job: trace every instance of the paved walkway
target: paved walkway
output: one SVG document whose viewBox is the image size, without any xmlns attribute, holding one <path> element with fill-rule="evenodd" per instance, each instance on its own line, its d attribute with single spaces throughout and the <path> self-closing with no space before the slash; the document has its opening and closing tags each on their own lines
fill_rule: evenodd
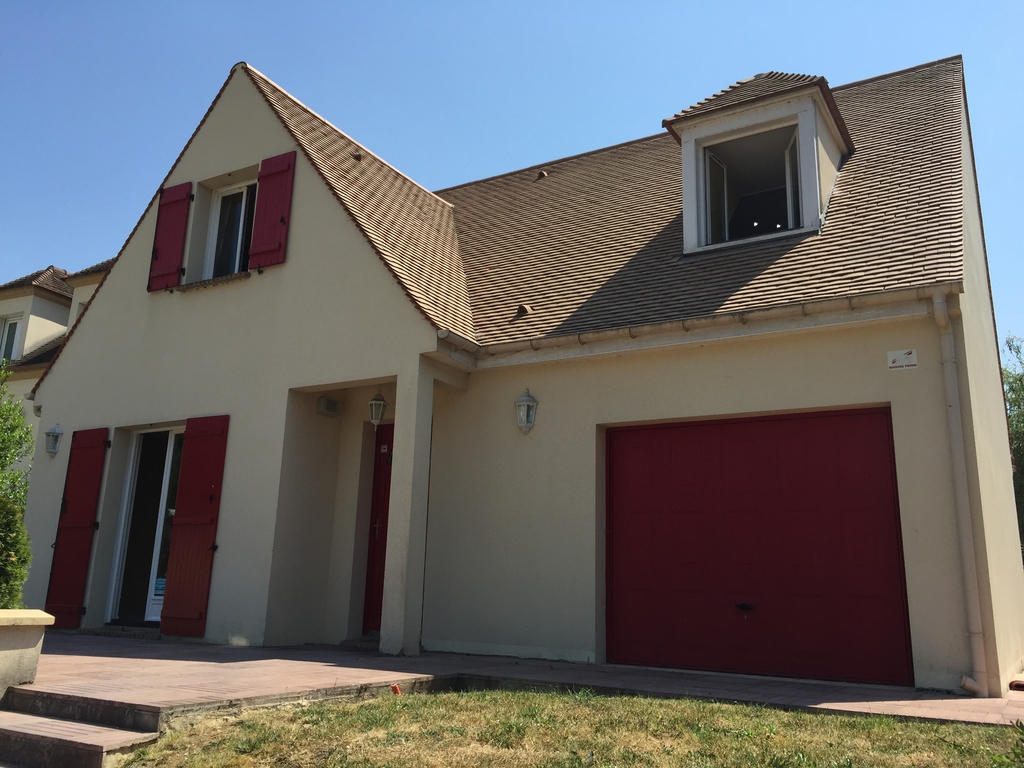
<svg viewBox="0 0 1024 768">
<path fill-rule="evenodd" d="M 593 665 L 433 653 L 414 658 L 397 658 L 324 646 L 276 649 L 242 648 L 183 643 L 47 633 L 35 683 L 27 688 L 50 693 L 127 703 L 169 712 L 356 694 L 398 683 L 403 691 L 445 689 L 458 681 L 477 686 L 530 687 L 585 686 L 599 692 L 621 692 L 670 697 L 691 697 L 824 711 L 885 714 L 951 721 L 1009 724 L 1024 717 L 1024 693 L 1011 692 L 1006 699 L 983 699 L 896 687 L 825 683 L 611 665 Z"/>
</svg>

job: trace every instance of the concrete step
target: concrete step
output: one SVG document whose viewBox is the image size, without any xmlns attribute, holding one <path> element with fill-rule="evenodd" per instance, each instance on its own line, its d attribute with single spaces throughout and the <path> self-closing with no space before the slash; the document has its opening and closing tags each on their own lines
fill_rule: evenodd
<svg viewBox="0 0 1024 768">
<path fill-rule="evenodd" d="M 47 768 L 54 765 L 63 768 L 111 768 L 121 762 L 123 755 L 141 746 L 156 741 L 158 734 L 154 732 L 141 732 L 10 711 L 0 711 L 0 762 L 31 768 Z"/>
<path fill-rule="evenodd" d="M 40 716 L 95 724 L 119 729 L 152 732 L 159 732 L 161 709 L 156 706 L 130 703 L 35 689 L 30 686 L 15 686 L 7 689 L 0 705 L 5 710 Z"/>
</svg>

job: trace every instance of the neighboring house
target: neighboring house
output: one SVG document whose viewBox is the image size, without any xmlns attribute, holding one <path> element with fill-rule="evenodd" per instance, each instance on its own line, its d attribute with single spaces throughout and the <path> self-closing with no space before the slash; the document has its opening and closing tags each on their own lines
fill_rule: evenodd
<svg viewBox="0 0 1024 768">
<path fill-rule="evenodd" d="M 7 383 L 9 393 L 19 401 L 32 390 L 63 342 L 69 324 L 73 324 L 113 260 L 108 261 L 73 274 L 52 266 L 0 286 L 0 321 L 4 325 L 0 337 L 0 357 L 7 360 L 11 373 Z M 26 419 L 33 429 L 36 438 L 41 439 L 38 416 L 26 401 L 24 408 Z"/>
<path fill-rule="evenodd" d="M 420 187 L 243 63 L 236 65 L 32 396 L 46 423 L 60 422 L 66 438 L 54 458 L 37 453 L 26 518 L 35 551 L 25 602 L 54 612 L 59 626 L 145 625 L 218 643 L 275 645 L 375 638 L 387 654 L 434 650 L 688 668 L 1003 693 L 1024 657 L 1024 592 L 996 338 L 960 57 L 834 88 L 820 77 L 767 73 L 742 82 L 666 120 L 661 134 L 434 193 Z"/>
<path fill-rule="evenodd" d="M 9 282 L 0 286 L 0 356 L 12 371 L 7 383 L 8 393 L 19 401 L 32 390 L 50 360 L 50 350 L 59 343 L 67 329 L 73 290 L 66 282 L 67 272 L 51 265 L 46 268 Z M 27 421 L 34 427 L 34 434 L 38 434 L 38 420 L 26 402 L 24 409 Z"/>
</svg>

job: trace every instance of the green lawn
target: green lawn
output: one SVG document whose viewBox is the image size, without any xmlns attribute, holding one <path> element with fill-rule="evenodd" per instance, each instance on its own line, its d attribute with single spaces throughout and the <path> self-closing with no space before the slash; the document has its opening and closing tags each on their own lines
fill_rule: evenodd
<svg viewBox="0 0 1024 768">
<path fill-rule="evenodd" d="M 847 716 L 783 711 L 766 707 L 633 697 L 495 691 L 394 696 L 350 703 L 314 704 L 275 710 L 257 710 L 230 717 L 216 717 L 171 730 L 158 743 L 133 754 L 129 766 L 463 766 L 543 766 L 547 768 L 585 766 L 983 766 L 1024 765 L 1011 751 L 1022 733 L 1014 728 L 904 721 L 886 717 Z"/>
</svg>

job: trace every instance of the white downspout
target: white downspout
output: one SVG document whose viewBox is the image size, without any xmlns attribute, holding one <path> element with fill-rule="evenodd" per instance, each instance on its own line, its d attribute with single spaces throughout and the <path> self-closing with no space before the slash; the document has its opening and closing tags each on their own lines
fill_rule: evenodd
<svg viewBox="0 0 1024 768">
<path fill-rule="evenodd" d="M 947 418 L 952 459 L 954 494 L 960 540 L 961 559 L 967 611 L 968 627 L 973 670 L 973 677 L 962 676 L 960 683 L 961 687 L 979 696 L 988 696 L 988 684 L 978 575 L 968 488 L 965 451 L 960 403 L 955 343 L 945 293 L 936 290 L 932 296 L 935 320 L 940 330 L 942 361 L 945 389 Z"/>
</svg>

